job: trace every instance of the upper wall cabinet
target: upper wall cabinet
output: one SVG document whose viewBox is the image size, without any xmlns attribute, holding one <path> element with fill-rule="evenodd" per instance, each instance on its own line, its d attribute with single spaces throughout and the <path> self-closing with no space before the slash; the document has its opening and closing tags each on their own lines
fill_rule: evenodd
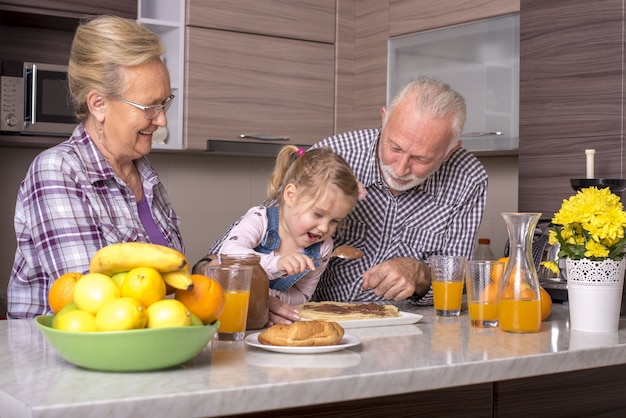
<svg viewBox="0 0 626 418">
<path fill-rule="evenodd" d="M 186 74 L 186 111 L 187 145 L 189 149 L 206 149 L 208 140 L 305 144 L 311 144 L 333 133 L 334 91 L 334 45 L 320 43 L 226 31 L 188 27 L 188 54 Z"/>
<path fill-rule="evenodd" d="M 389 0 L 390 4 L 389 25 L 389 36 L 396 36 L 478 20 L 507 14 L 519 12 L 520 8 L 520 0 L 462 0 L 452 1 L 430 0 L 421 0 L 417 2 L 413 0 Z"/>
<path fill-rule="evenodd" d="M 336 17 L 335 0 L 236 0 L 192 0 L 188 1 L 187 25 L 192 26 L 289 38 L 328 43 L 335 43 L 335 23 Z"/>
<path fill-rule="evenodd" d="M 465 149 L 476 152 L 497 152 L 515 153 L 518 147 L 519 134 L 519 13 L 486 19 L 464 24 L 392 38 L 389 43 L 388 101 L 409 81 L 419 75 L 426 75 L 445 81 L 465 97 L 467 104 L 467 118 L 462 138 Z"/>
<path fill-rule="evenodd" d="M 236 2 L 225 0 L 139 0 L 139 19 L 161 35 L 167 44 L 166 64 L 170 72 L 176 102 L 168 113 L 169 134 L 163 143 L 154 144 L 154 148 L 221 151 L 227 148 L 230 152 L 273 155 L 278 147 L 287 144 L 308 145 L 334 133 L 335 89 L 335 0 L 240 0 Z"/>
<path fill-rule="evenodd" d="M 251 150 L 250 145 L 266 143 L 277 144 L 311 144 L 333 133 L 334 121 L 335 23 L 335 0 L 290 1 L 268 0 L 229 1 L 223 0 L 200 1 L 192 0 L 187 3 L 187 36 L 185 120 L 187 149 L 206 150 L 208 140 L 217 143 L 224 141 L 241 143 L 241 151 Z"/>
<path fill-rule="evenodd" d="M 1 0 L 0 6 L 17 6 L 17 8 L 23 8 L 31 14 L 38 14 L 52 16 L 100 15 L 101 14 L 109 14 L 132 18 L 136 17 L 137 7 L 137 2 L 125 0 L 88 1 L 80 0 L 57 0 L 53 1 L 47 0 Z"/>
</svg>

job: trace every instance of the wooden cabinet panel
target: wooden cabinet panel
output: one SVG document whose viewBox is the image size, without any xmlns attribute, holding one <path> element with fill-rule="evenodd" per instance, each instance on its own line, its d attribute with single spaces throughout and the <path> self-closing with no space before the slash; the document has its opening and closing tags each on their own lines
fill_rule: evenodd
<svg viewBox="0 0 626 418">
<path fill-rule="evenodd" d="M 264 413 L 254 413 L 234 416 L 230 418 L 249 418 L 263 416 L 276 418 L 285 417 L 314 418 L 358 418 L 387 417 L 402 418 L 425 417 L 492 417 L 493 384 L 489 383 L 472 385 L 418 392 L 334 403 L 271 411 Z"/>
<path fill-rule="evenodd" d="M 520 135 L 524 141 L 549 137 L 563 138 L 617 135 L 621 133 L 623 44 L 623 6 L 621 0 L 603 0 L 595 2 L 560 0 L 545 2 L 523 0 L 520 21 Z"/>
<path fill-rule="evenodd" d="M 494 402 L 493 417 L 514 417 L 529 416 L 536 417 L 549 416 L 604 417 L 621 416 L 626 408 L 626 399 L 623 395 L 623 389 L 625 381 L 626 365 L 618 365 L 609 367 L 555 374 L 494 383 Z"/>
<path fill-rule="evenodd" d="M 199 28 L 187 27 L 187 44 L 185 118 L 187 149 L 206 149 L 206 139 L 238 141 L 250 141 L 239 138 L 240 134 L 282 136 L 290 139 L 284 143 L 311 144 L 333 133 L 334 95 L 334 46 L 328 44 Z"/>
<path fill-rule="evenodd" d="M 520 0 L 453 0 L 444 2 L 440 0 L 422 0 L 418 2 L 414 0 L 390 0 L 389 32 L 390 36 L 395 36 L 477 20 L 516 12 L 520 11 Z"/>
<path fill-rule="evenodd" d="M 519 161 L 518 206 L 519 211 L 542 212 L 544 218 L 551 218 L 555 212 L 559 210 L 563 200 L 574 194 L 574 190 L 570 186 L 569 178 L 584 178 L 586 174 L 586 158 L 584 150 L 588 148 L 596 149 L 595 162 L 595 172 L 597 178 L 621 178 L 621 167 L 622 155 L 619 144 L 621 140 L 620 136 L 616 136 L 573 138 L 569 139 L 557 138 L 542 138 L 535 140 L 526 140 L 520 141 Z"/>
<path fill-rule="evenodd" d="M 621 0 L 601 0 L 594 2 L 582 0 L 556 0 L 552 1 L 522 0 L 520 18 L 520 132 L 519 159 L 519 211 L 542 211 L 547 218 L 560 208 L 562 200 L 574 194 L 568 179 L 586 177 L 584 148 L 596 149 L 595 164 L 595 177 L 622 178 L 624 162 L 623 138 L 624 110 L 623 30 L 624 13 Z"/>
<path fill-rule="evenodd" d="M 259 34 L 331 43 L 335 42 L 335 0 L 239 0 L 235 2 L 231 0 L 189 0 L 187 10 L 187 24 L 193 26 Z"/>
<path fill-rule="evenodd" d="M 49 14 L 54 15 L 53 11 L 58 11 L 65 12 L 72 15 L 81 14 L 92 14 L 96 15 L 103 14 L 112 14 L 132 18 L 136 18 L 137 14 L 137 0 L 108 0 L 95 2 L 82 0 L 58 0 L 54 1 L 46 0 L 4 0 L 0 2 L 0 8 L 5 5 L 12 5 L 21 7 L 29 10 L 29 13 Z"/>
</svg>

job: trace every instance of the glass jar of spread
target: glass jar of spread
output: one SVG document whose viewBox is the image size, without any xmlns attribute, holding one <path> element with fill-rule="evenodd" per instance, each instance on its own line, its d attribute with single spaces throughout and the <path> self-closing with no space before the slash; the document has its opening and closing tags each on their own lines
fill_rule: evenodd
<svg viewBox="0 0 626 418">
<path fill-rule="evenodd" d="M 249 330 L 257 330 L 265 327 L 269 319 L 269 280 L 267 274 L 260 264 L 261 257 L 257 254 L 251 253 L 249 254 L 220 254 L 220 261 L 222 265 L 230 265 L 237 264 L 248 265 L 253 267 L 250 295 L 246 329 Z"/>
</svg>

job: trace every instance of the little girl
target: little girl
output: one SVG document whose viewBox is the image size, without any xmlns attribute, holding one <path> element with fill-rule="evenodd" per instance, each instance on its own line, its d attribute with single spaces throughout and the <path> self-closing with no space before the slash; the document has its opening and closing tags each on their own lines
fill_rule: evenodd
<svg viewBox="0 0 626 418">
<path fill-rule="evenodd" d="M 332 236 L 341 222 L 355 205 L 359 196 L 359 184 L 345 160 L 326 147 L 308 151 L 289 145 L 282 148 L 278 155 L 268 190 L 269 201 L 275 200 L 279 206 L 257 206 L 250 209 L 228 233 L 218 254 L 245 254 L 254 252 L 261 256 L 261 264 L 270 279 L 270 294 L 293 306 L 306 302 L 310 299 L 327 264 L 320 265 L 316 260 L 329 254 L 333 249 Z"/>
</svg>

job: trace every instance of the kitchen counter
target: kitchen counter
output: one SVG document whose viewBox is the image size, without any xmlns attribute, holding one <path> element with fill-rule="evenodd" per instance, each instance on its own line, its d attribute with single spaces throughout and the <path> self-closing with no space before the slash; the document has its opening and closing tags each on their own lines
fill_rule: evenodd
<svg viewBox="0 0 626 418">
<path fill-rule="evenodd" d="M 604 334 L 569 332 L 567 306 L 555 305 L 551 317 L 542 323 L 541 332 L 532 334 L 511 334 L 497 330 L 478 330 L 470 328 L 467 312 L 456 318 L 434 317 L 432 307 L 412 307 L 411 311 L 424 315 L 418 324 L 345 330 L 361 339 L 361 345 L 334 353 L 314 354 L 280 354 L 249 347 L 242 343 L 212 342 L 194 359 L 178 367 L 160 371 L 141 373 L 107 373 L 85 370 L 67 363 L 49 346 L 32 320 L 0 321 L 0 417 L 88 417 L 103 416 L 126 417 L 189 417 L 229 415 L 316 405 L 460 387 L 473 387 L 501 381 L 605 367 L 626 363 L 626 319 L 622 318 L 619 332 Z"/>
</svg>

